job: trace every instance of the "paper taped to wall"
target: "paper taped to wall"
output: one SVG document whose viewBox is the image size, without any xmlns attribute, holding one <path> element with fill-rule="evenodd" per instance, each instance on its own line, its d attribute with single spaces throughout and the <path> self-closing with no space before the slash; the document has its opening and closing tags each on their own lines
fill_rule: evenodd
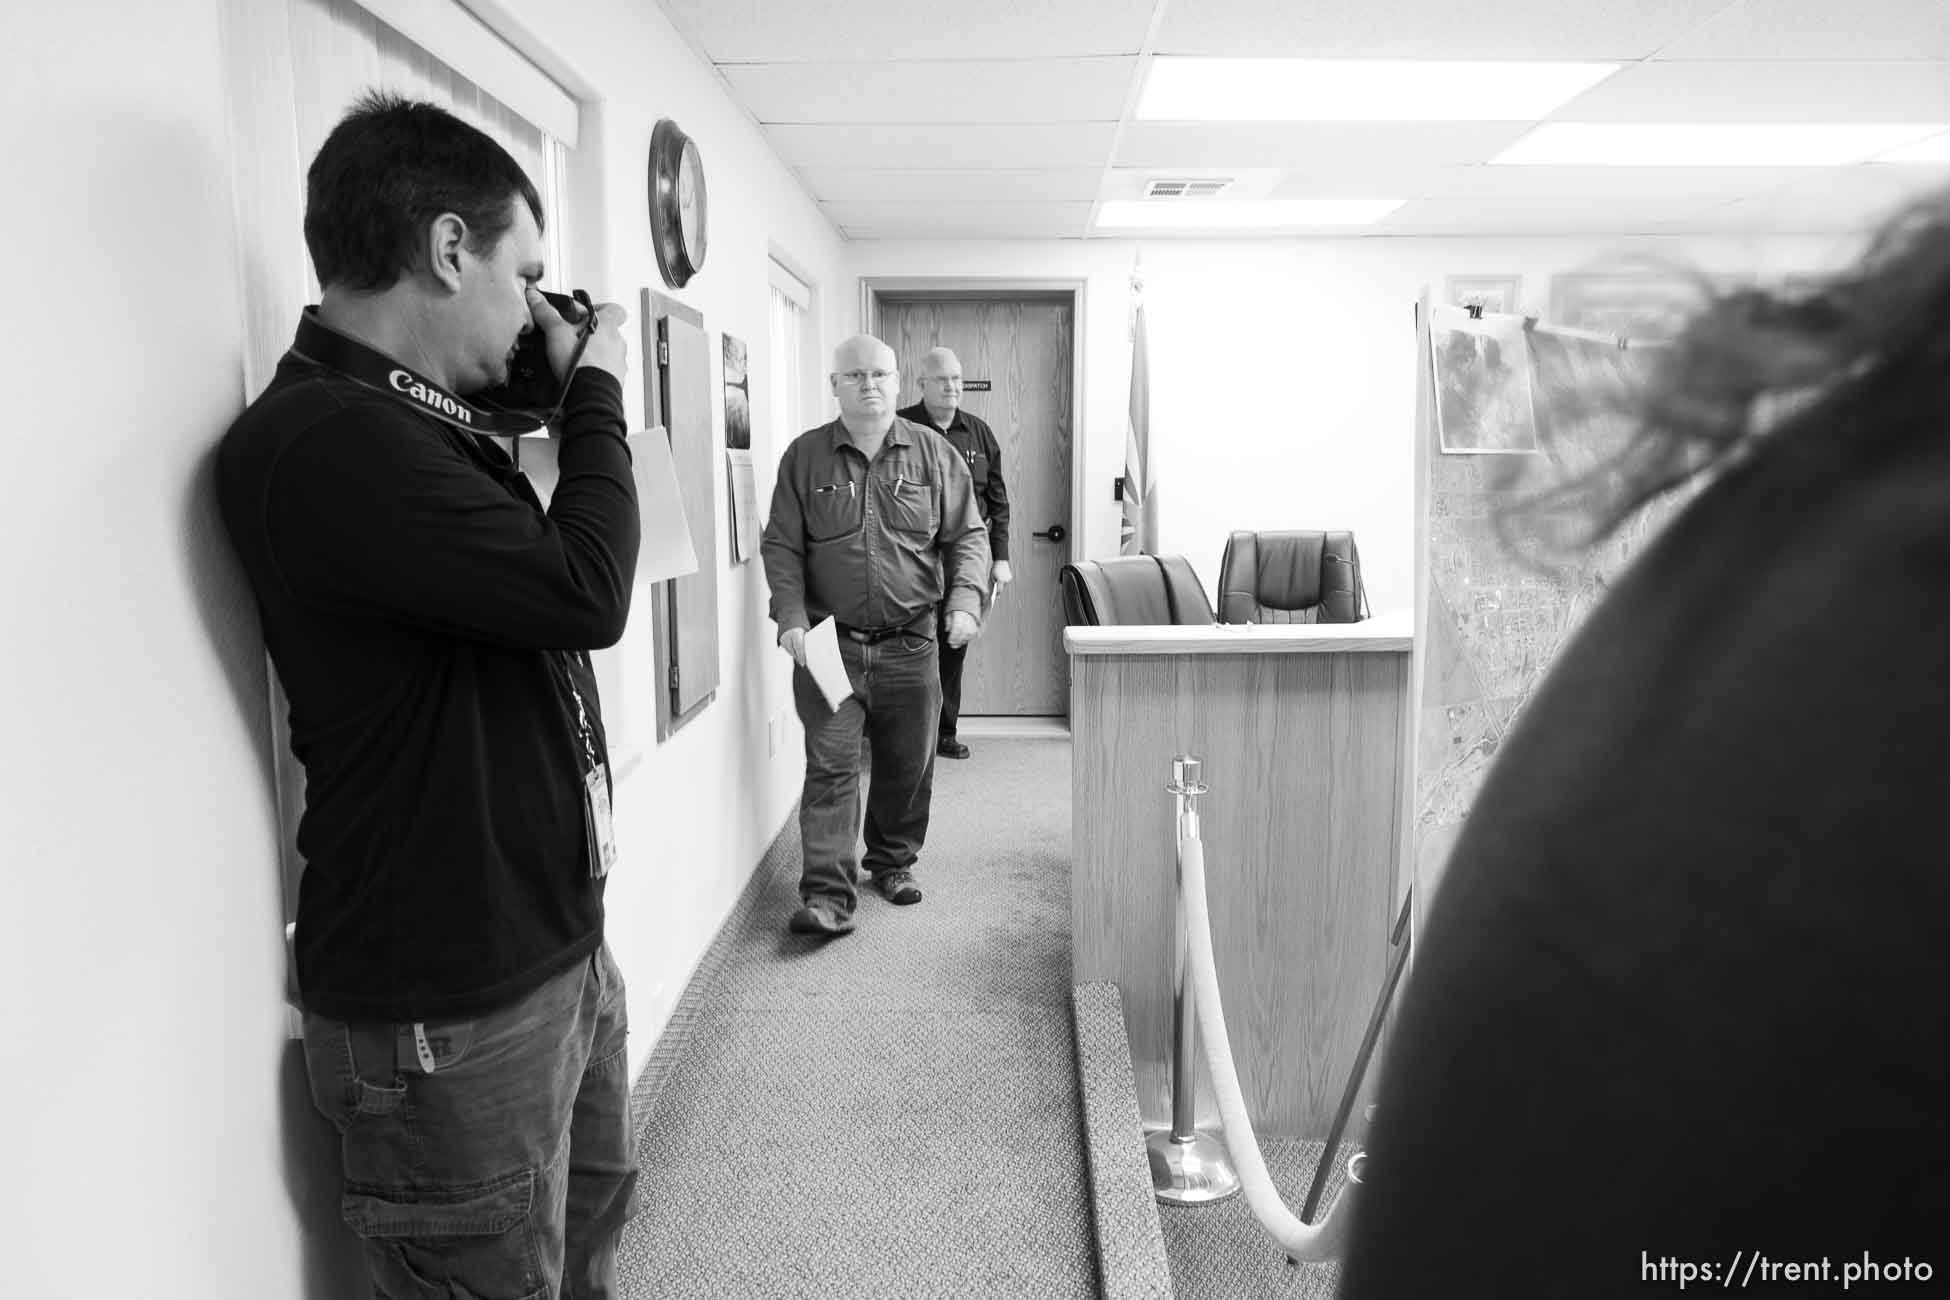
<svg viewBox="0 0 1950 1300">
<path fill-rule="evenodd" d="M 630 437 L 641 520 L 641 539 L 636 574 L 637 582 L 657 582 L 696 572 L 699 565 L 681 495 L 667 431 L 663 426 L 653 426 Z"/>
</svg>

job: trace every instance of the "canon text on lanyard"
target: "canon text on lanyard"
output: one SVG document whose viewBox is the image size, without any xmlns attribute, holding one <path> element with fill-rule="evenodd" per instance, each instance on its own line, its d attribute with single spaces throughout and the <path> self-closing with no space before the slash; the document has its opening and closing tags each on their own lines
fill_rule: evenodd
<svg viewBox="0 0 1950 1300">
<path fill-rule="evenodd" d="M 539 327 L 520 336 L 511 370 L 511 382 L 469 402 L 412 369 L 333 329 L 318 318 L 316 307 L 305 308 L 291 352 L 299 358 L 335 370 L 363 386 L 395 398 L 467 432 L 504 437 L 539 432 L 559 415 L 568 385 L 554 382 L 546 362 L 545 343 Z M 572 374 L 594 329 L 596 317 L 585 293 L 578 291 L 573 299 L 547 293 L 543 295 L 560 310 L 581 308 L 577 342 L 567 368 Z M 513 400 L 497 404 L 496 396 Z"/>
</svg>

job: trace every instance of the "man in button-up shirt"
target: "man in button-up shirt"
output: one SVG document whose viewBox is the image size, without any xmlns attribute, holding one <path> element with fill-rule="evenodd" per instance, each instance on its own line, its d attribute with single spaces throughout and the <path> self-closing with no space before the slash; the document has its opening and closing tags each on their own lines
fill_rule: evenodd
<svg viewBox="0 0 1950 1300">
<path fill-rule="evenodd" d="M 960 409 L 963 371 L 955 352 L 943 346 L 928 351 L 919 364 L 922 401 L 897 412 L 902 418 L 931 427 L 942 433 L 968 465 L 988 530 L 992 562 L 990 590 L 998 597 L 1013 577 L 1009 557 L 1009 501 L 1003 475 L 1001 452 L 995 434 L 984 421 Z M 943 692 L 937 754 L 956 759 L 968 758 L 969 750 L 957 735 L 966 647 L 942 646 L 939 651 Z"/>
<path fill-rule="evenodd" d="M 806 770 L 800 813 L 803 855 L 801 906 L 788 923 L 793 932 L 830 935 L 851 930 L 856 903 L 854 845 L 859 818 L 859 751 L 863 735 L 870 746 L 872 767 L 861 862 L 884 898 L 903 906 L 922 900 L 912 872 L 928 827 L 941 690 L 935 638 L 938 626 L 950 647 L 964 647 L 979 630 L 983 589 L 990 576 L 989 545 L 966 462 L 940 434 L 895 415 L 898 376 L 894 354 L 881 340 L 860 334 L 838 347 L 830 380 L 840 417 L 795 439 L 782 456 L 762 550 L 780 644 L 794 657 L 794 703 L 805 730 Z M 806 634 L 812 623 L 833 618 L 852 693 L 835 711 L 806 668 Z"/>
</svg>

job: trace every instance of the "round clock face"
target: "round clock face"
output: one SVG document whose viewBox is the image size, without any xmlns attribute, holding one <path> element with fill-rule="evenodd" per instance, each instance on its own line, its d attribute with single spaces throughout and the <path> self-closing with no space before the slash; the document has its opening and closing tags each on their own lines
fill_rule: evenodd
<svg viewBox="0 0 1950 1300">
<path fill-rule="evenodd" d="M 696 144 L 669 118 L 657 122 L 650 146 L 648 208 L 655 252 L 661 273 L 670 286 L 681 289 L 701 268 L 707 247 L 708 201 L 701 156 Z"/>
<path fill-rule="evenodd" d="M 706 215 L 707 199 L 701 157 L 694 142 L 686 139 L 679 163 L 677 179 L 677 197 L 680 233 L 686 259 L 695 271 L 702 266 L 706 249 Z"/>
</svg>

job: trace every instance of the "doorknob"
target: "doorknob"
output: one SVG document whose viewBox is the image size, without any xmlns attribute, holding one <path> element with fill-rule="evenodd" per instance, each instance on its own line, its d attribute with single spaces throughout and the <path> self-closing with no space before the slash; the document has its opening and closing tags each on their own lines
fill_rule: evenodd
<svg viewBox="0 0 1950 1300">
<path fill-rule="evenodd" d="M 1053 524 L 1045 531 L 1036 531 L 1031 535 L 1036 538 L 1058 543 L 1062 542 L 1067 536 L 1067 531 L 1063 524 Z"/>
</svg>

